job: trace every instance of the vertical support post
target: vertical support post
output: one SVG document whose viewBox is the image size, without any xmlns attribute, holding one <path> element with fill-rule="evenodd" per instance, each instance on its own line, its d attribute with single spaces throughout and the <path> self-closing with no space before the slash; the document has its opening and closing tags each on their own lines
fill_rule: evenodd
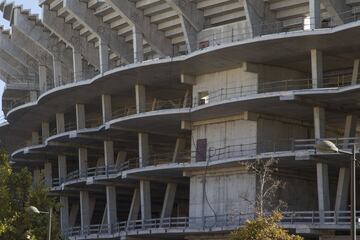
<svg viewBox="0 0 360 240">
<path fill-rule="evenodd" d="M 150 185 L 150 181 L 144 180 L 140 180 L 140 198 L 141 214 L 142 220 L 143 222 L 149 219 L 151 219 L 152 215 L 151 204 L 151 196 Z"/>
<path fill-rule="evenodd" d="M 322 51 L 321 51 L 317 49 L 311 49 L 311 62 L 312 78 L 312 82 L 313 88 L 318 88 L 323 87 L 323 56 Z"/>
<path fill-rule="evenodd" d="M 109 167 L 114 165 L 114 145 L 113 141 L 104 141 L 104 154 L 105 166 Z"/>
<path fill-rule="evenodd" d="M 175 146 L 174 154 L 173 155 L 172 162 L 176 163 L 178 159 L 181 155 L 185 148 L 185 144 L 186 142 L 184 138 L 177 138 Z"/>
<path fill-rule="evenodd" d="M 314 107 L 314 131 L 315 139 L 320 139 L 325 137 L 325 112 L 324 108 L 318 107 Z"/>
<path fill-rule="evenodd" d="M 67 167 L 66 156 L 64 155 L 58 155 L 58 174 L 60 183 L 61 183 L 66 179 L 67 173 Z"/>
<path fill-rule="evenodd" d="M 30 91 L 30 102 L 35 102 L 37 99 L 37 91 Z"/>
<path fill-rule="evenodd" d="M 86 148 L 80 148 L 78 149 L 79 167 L 79 177 L 87 177 L 88 159 L 88 152 Z"/>
<path fill-rule="evenodd" d="M 99 47 L 100 65 L 100 73 L 103 74 L 107 71 L 109 70 L 109 52 L 107 44 L 105 43 L 100 39 L 99 42 Z"/>
<path fill-rule="evenodd" d="M 127 152 L 121 151 L 119 151 L 117 155 L 116 162 L 115 164 L 117 168 L 122 167 L 125 161 L 127 156 Z"/>
<path fill-rule="evenodd" d="M 175 183 L 168 183 L 166 189 L 163 206 L 162 208 L 161 215 L 161 220 L 163 221 L 164 218 L 170 218 L 174 207 L 175 197 L 176 196 L 177 184 Z"/>
<path fill-rule="evenodd" d="M 61 60 L 57 57 L 54 56 L 53 61 L 54 78 L 54 86 L 57 87 L 61 86 L 62 84 L 63 77 L 62 72 L 62 65 Z"/>
<path fill-rule="evenodd" d="M 89 226 L 91 221 L 90 216 L 90 199 L 89 192 L 87 191 L 80 191 L 80 208 L 81 220 L 81 224 L 82 234 L 87 234 L 86 229 L 87 226 Z"/>
<path fill-rule="evenodd" d="M 141 113 L 146 112 L 146 94 L 145 87 L 146 86 L 137 84 L 135 87 L 136 102 L 136 106 L 137 114 Z"/>
<path fill-rule="evenodd" d="M 78 203 L 74 203 L 74 205 L 73 203 L 70 210 L 69 223 L 69 227 L 71 227 L 75 226 L 76 220 L 79 210 L 79 205 Z"/>
<path fill-rule="evenodd" d="M 49 122 L 42 122 L 41 126 L 42 138 L 42 142 L 44 142 L 50 135 L 50 127 Z"/>
<path fill-rule="evenodd" d="M 61 231 L 63 232 L 67 231 L 66 230 L 69 226 L 69 204 L 68 197 L 66 196 L 60 196 L 60 221 Z"/>
<path fill-rule="evenodd" d="M 39 75 L 39 89 L 41 95 L 43 93 L 46 92 L 47 88 L 47 69 L 45 65 L 43 65 L 39 64 L 39 71 L 38 69 Z"/>
<path fill-rule="evenodd" d="M 360 63 L 360 59 L 355 59 L 354 61 L 353 70 L 352 77 L 352 81 L 351 83 L 352 85 L 356 85 L 358 83 L 359 67 Z"/>
<path fill-rule="evenodd" d="M 111 120 L 112 118 L 112 108 L 111 99 L 111 95 L 103 95 L 101 96 L 102 102 L 102 115 L 103 123 L 105 123 Z"/>
<path fill-rule="evenodd" d="M 74 82 L 78 82 L 84 79 L 83 73 L 83 69 L 82 56 L 80 52 L 74 49 L 73 50 L 73 60 L 74 76 Z"/>
<path fill-rule="evenodd" d="M 31 141 L 32 145 L 36 145 L 39 144 L 39 133 L 37 131 L 33 131 L 32 134 Z"/>
<path fill-rule="evenodd" d="M 45 161 L 44 166 L 44 170 L 45 186 L 48 187 L 52 187 L 52 163 L 49 161 Z"/>
<path fill-rule="evenodd" d="M 76 122 L 77 130 L 84 129 L 86 127 L 85 112 L 85 105 L 83 104 L 76 104 Z"/>
<path fill-rule="evenodd" d="M 117 213 L 116 194 L 116 187 L 114 186 L 106 186 L 106 195 L 107 203 L 106 207 L 107 209 L 107 222 L 110 227 L 109 228 L 109 233 L 113 232 L 112 231 L 112 227 L 111 226 L 117 222 Z"/>
<path fill-rule="evenodd" d="M 150 156 L 149 155 L 149 147 L 148 134 L 146 133 L 138 133 L 139 147 L 139 167 L 145 167 L 149 165 Z"/>
<path fill-rule="evenodd" d="M 33 171 L 33 186 L 39 186 L 41 183 L 41 173 L 40 169 L 36 168 Z"/>
<path fill-rule="evenodd" d="M 130 209 L 128 217 L 128 222 L 137 220 L 138 218 L 139 213 L 140 209 L 140 193 L 139 189 L 136 188 L 134 191 L 133 195 Z"/>
<path fill-rule="evenodd" d="M 356 149 L 356 145 L 353 145 L 352 155 L 350 160 L 351 164 L 350 166 L 351 176 L 351 240 L 356 240 L 356 233 L 357 235 L 356 228 L 356 223 L 357 225 L 356 216 L 356 154 L 357 150 Z"/>
<path fill-rule="evenodd" d="M 309 0 L 310 19 L 310 29 L 313 30 L 321 28 L 321 17 L 320 12 L 321 8 L 320 5 L 320 0 Z"/>
<path fill-rule="evenodd" d="M 57 134 L 59 134 L 65 132 L 65 120 L 64 113 L 56 113 L 56 122 Z"/>
<path fill-rule="evenodd" d="M 142 32 L 138 30 L 134 25 L 133 27 L 133 39 L 134 61 L 135 63 L 140 62 L 142 62 L 144 57 L 143 44 L 143 36 Z"/>
</svg>

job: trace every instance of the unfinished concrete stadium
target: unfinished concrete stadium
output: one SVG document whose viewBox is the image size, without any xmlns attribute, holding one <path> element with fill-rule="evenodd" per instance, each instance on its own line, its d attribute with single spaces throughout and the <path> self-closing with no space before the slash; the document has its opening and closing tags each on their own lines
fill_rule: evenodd
<svg viewBox="0 0 360 240">
<path fill-rule="evenodd" d="M 359 69 L 360 59 L 360 0 L 39 0 L 43 16 L 32 15 L 30 11 L 5 0 L 0 4 L 4 19 L 10 21 L 11 29 L 0 28 L 0 77 L 7 83 L 2 102 L 7 121 L 0 126 L 1 145 L 8 150 L 14 165 L 28 167 L 33 172 L 34 184 L 44 183 L 60 203 L 61 234 L 70 239 L 226 239 L 230 231 L 244 224 L 245 220 L 254 215 L 254 203 L 258 189 L 258 178 L 242 163 L 273 158 L 277 160 L 277 177 L 286 183 L 276 196 L 288 204 L 282 223 L 284 227 L 309 239 L 348 239 L 350 224 L 349 189 L 349 161 L 345 155 L 317 152 L 314 146 L 318 139 L 330 139 L 343 149 L 351 149 L 356 142 L 360 97 Z"/>
</svg>

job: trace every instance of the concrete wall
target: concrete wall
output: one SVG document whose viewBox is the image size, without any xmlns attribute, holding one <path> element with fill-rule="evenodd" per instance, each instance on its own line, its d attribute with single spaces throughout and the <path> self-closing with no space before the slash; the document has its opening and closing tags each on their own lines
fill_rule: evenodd
<svg viewBox="0 0 360 240">
<path fill-rule="evenodd" d="M 246 199 L 253 201 L 255 200 L 255 190 L 256 178 L 254 174 L 249 174 L 243 169 L 229 169 L 215 170 L 211 173 L 210 169 L 206 174 L 205 189 L 207 194 L 203 194 L 204 187 L 203 180 L 203 173 L 196 173 L 190 177 L 189 217 L 201 217 L 204 210 L 204 216 L 210 216 L 228 214 L 232 214 L 236 215 L 240 213 L 248 213 L 253 211 L 253 206 Z"/>
</svg>

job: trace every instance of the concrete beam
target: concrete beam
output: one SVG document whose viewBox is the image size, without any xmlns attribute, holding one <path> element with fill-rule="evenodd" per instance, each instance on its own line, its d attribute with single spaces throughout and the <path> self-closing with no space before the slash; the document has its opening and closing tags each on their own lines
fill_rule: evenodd
<svg viewBox="0 0 360 240">
<path fill-rule="evenodd" d="M 186 40 L 186 44 L 188 53 L 190 53 L 196 51 L 198 48 L 198 38 L 197 40 L 198 33 L 196 30 L 185 17 L 181 15 L 182 16 L 179 16 L 185 40 Z"/>
<path fill-rule="evenodd" d="M 56 35 L 73 48 L 73 52 L 80 53 L 86 61 L 92 65 L 97 69 L 100 69 L 100 64 L 99 53 L 97 49 L 95 48 L 94 44 L 88 42 L 85 36 L 80 35 L 80 32 L 74 29 L 71 24 L 67 24 L 62 18 L 58 17 L 57 13 L 53 11 L 49 10 L 49 5 L 42 5 L 43 16 L 42 21 L 45 26 L 53 31 Z M 74 72 L 76 72 L 75 69 L 74 67 Z M 74 65 L 75 67 L 75 60 Z"/>
<path fill-rule="evenodd" d="M 335 26 L 346 23 L 347 18 L 351 16 L 352 14 L 351 12 L 352 8 L 351 6 L 346 4 L 346 1 L 332 0 L 321 0 L 321 2 L 325 7 L 329 14 L 331 18 L 332 22 L 331 21 L 332 26 Z"/>
<path fill-rule="evenodd" d="M 108 25 L 103 22 L 101 18 L 96 17 L 92 11 L 87 8 L 87 4 L 85 2 L 69 0 L 63 0 L 64 8 L 70 13 L 81 23 L 93 32 L 98 37 L 101 42 L 109 47 L 113 52 L 117 54 L 129 63 L 133 63 L 133 55 L 132 46 L 126 42 L 124 38 L 118 35 L 116 31 L 112 30 Z M 102 65 L 100 61 L 100 67 Z"/>
<path fill-rule="evenodd" d="M 157 26 L 151 22 L 150 17 L 144 15 L 144 12 L 141 10 L 136 8 L 135 3 L 130 1 L 105 0 L 111 7 L 120 13 L 122 17 L 126 19 L 126 20 L 131 26 L 135 26 L 137 29 L 143 33 L 144 37 L 154 51 L 155 50 L 160 56 L 173 56 L 173 46 L 170 39 L 166 37 L 164 32 L 158 30 Z"/>
<path fill-rule="evenodd" d="M 264 0 L 245 0 L 243 1 L 247 22 L 248 20 L 249 29 L 252 37 L 258 36 L 262 34 L 263 25 L 267 23 L 271 23 L 276 22 L 276 18 L 274 13 L 270 11 L 270 4 L 267 2 L 262 1 Z"/>
<path fill-rule="evenodd" d="M 140 193 L 139 189 L 136 188 L 134 191 L 131 204 L 129 213 L 128 218 L 128 222 L 133 221 L 138 219 L 139 212 L 140 210 Z"/>
<path fill-rule="evenodd" d="M 175 183 L 168 183 L 166 189 L 163 205 L 161 213 L 161 220 L 163 220 L 165 218 L 169 218 L 171 217 L 174 206 L 175 199 L 177 187 L 177 184 Z"/>
</svg>

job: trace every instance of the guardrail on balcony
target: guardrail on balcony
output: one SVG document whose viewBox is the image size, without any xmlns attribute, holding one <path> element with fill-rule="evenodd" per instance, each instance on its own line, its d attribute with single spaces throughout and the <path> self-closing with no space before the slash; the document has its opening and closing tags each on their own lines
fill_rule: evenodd
<svg viewBox="0 0 360 240">
<path fill-rule="evenodd" d="M 211 231 L 217 231 L 225 229 L 235 229 L 245 224 L 246 220 L 252 219 L 256 216 L 253 212 L 248 214 L 228 214 L 212 216 L 198 217 L 190 217 L 158 218 L 145 220 L 125 221 L 112 224 L 101 224 L 86 226 L 79 226 L 67 229 L 63 234 L 68 237 L 75 236 L 81 236 L 95 234 L 101 235 L 102 234 L 118 234 L 125 233 L 129 235 L 136 235 L 138 230 L 161 230 L 165 233 L 169 230 L 179 230 L 179 232 L 191 232 L 191 230 L 197 231 L 207 229 Z M 336 228 L 342 225 L 350 225 L 350 211 L 326 211 L 322 213 L 318 211 L 296 211 L 292 212 L 284 212 L 281 222 L 284 226 L 291 228 L 296 228 L 297 223 L 302 226 L 306 225 L 311 228 L 315 228 L 326 225 L 331 228 Z M 356 213 L 360 217 L 360 211 Z M 324 217 L 320 218 L 322 214 Z"/>
</svg>

